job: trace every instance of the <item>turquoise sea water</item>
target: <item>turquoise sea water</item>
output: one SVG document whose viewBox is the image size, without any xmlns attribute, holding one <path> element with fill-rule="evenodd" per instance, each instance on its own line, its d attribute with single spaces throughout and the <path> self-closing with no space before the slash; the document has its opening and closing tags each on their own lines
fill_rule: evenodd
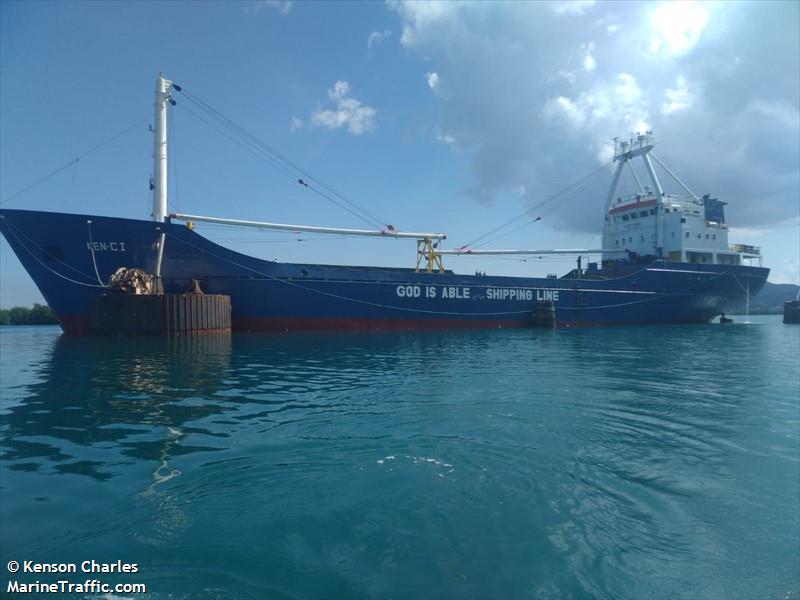
<svg viewBox="0 0 800 600">
<path fill-rule="evenodd" d="M 7 561 L 69 562 L 122 560 L 140 565 L 135 576 L 102 576 L 104 580 L 146 583 L 148 595 L 153 598 L 767 598 L 800 599 L 800 327 L 781 324 L 779 317 L 740 317 L 731 325 L 388 334 L 262 335 L 207 336 L 191 338 L 69 339 L 51 327 L 0 328 L 0 596 L 10 581 L 54 581 L 65 576 L 9 574 Z"/>
</svg>

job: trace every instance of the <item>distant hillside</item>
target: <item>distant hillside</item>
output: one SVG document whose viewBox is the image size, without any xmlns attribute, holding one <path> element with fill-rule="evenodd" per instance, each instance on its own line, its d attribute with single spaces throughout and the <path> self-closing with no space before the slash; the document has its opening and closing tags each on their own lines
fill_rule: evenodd
<svg viewBox="0 0 800 600">
<path fill-rule="evenodd" d="M 759 293 L 750 300 L 750 313 L 783 313 L 783 303 L 787 300 L 794 300 L 797 296 L 798 290 L 800 286 L 793 284 L 776 284 L 767 282 Z M 744 300 L 738 308 L 734 312 L 744 312 L 745 308 Z"/>
</svg>

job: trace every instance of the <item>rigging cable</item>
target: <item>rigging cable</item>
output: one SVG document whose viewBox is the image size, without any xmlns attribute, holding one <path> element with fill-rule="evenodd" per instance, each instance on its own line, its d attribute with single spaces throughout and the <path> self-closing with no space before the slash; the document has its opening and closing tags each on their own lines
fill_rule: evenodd
<svg viewBox="0 0 800 600">
<path fill-rule="evenodd" d="M 513 224 L 522 218 L 531 216 L 535 213 L 540 213 L 531 221 L 525 224 L 528 225 L 540 220 L 546 215 L 551 213 L 564 202 L 556 203 L 562 195 L 565 202 L 573 199 L 592 184 L 597 176 L 605 171 L 608 165 L 602 165 L 597 169 L 570 185 L 502 224 L 483 234 L 461 247 L 461 249 L 472 247 L 481 247 L 506 235 L 512 231 L 503 233 L 487 241 L 483 241 L 491 236 L 500 232 L 507 227 Z M 477 242 L 483 242 L 477 246 Z M 522 227 L 517 227 L 514 231 Z"/>
<path fill-rule="evenodd" d="M 0 202 L 0 207 L 17 197 L 21 195 L 40 184 L 46 181 L 70 167 L 70 166 L 75 165 L 82 159 L 127 133 L 136 127 L 150 119 L 152 117 L 148 116 L 131 125 L 113 136 L 98 144 L 82 154 L 71 160 L 59 168 L 35 181 L 23 189 L 13 194 Z"/>
<path fill-rule="evenodd" d="M 168 104 L 168 109 L 170 113 L 169 125 L 170 127 L 170 137 L 168 149 L 171 153 L 171 162 L 173 169 L 173 176 L 175 192 L 175 202 L 176 212 L 180 212 L 180 203 L 178 177 L 177 152 L 175 129 L 175 113 L 173 105 Z"/>
<path fill-rule="evenodd" d="M 349 206 L 348 212 L 362 220 L 382 229 L 389 226 L 385 220 L 380 218 L 355 202 L 349 199 L 330 185 L 301 167 L 212 107 L 194 94 L 181 87 L 177 90 L 198 109 L 202 110 L 209 116 L 215 119 L 231 132 L 244 140 L 251 146 L 250 151 L 258 155 L 263 160 L 293 180 L 343 209 L 342 202 Z M 315 183 L 314 187 L 310 186 L 308 181 Z"/>
<path fill-rule="evenodd" d="M 252 147 L 252 141 L 238 139 L 231 134 L 195 112 L 184 105 L 181 105 L 182 109 L 189 113 L 195 118 L 201 121 L 237 145 L 265 162 L 292 180 L 296 180 L 296 176 L 286 167 L 277 162 L 257 147 Z M 319 195 L 325 198 L 357 218 L 367 223 L 372 227 L 377 227 L 381 229 L 385 226 L 377 221 L 369 220 L 349 207 L 341 203 L 322 192 L 303 183 L 307 187 Z"/>
<path fill-rule="evenodd" d="M 484 241 L 473 248 L 476 249 L 487 245 L 538 221 L 551 214 L 563 206 L 568 202 L 578 197 L 583 192 L 590 187 L 594 185 L 594 178 L 590 178 L 563 198 L 561 202 L 552 204 L 542 211 L 534 219 L 505 232 L 501 233 L 496 236 Z"/>
<path fill-rule="evenodd" d="M 101 285 L 85 283 L 66 276 L 52 268 L 48 265 L 22 241 L 15 230 L 16 228 L 8 219 L 5 224 L 9 226 L 8 231 L 13 235 L 20 246 L 23 249 L 36 261 L 44 268 L 60 278 L 80 286 L 96 288 L 104 288 L 105 286 Z M 18 232 L 31 241 L 32 244 L 44 252 L 43 248 L 37 244 L 22 232 Z M 62 264 L 92 280 L 93 278 L 80 272 L 66 263 Z"/>
<path fill-rule="evenodd" d="M 103 282 L 100 277 L 95 255 L 94 243 L 92 238 L 91 219 L 87 219 L 88 232 L 89 242 L 89 247 L 91 252 L 92 260 L 93 265 L 96 278 L 101 287 L 107 287 Z"/>
<path fill-rule="evenodd" d="M 232 133 L 239 136 L 241 140 L 235 139 L 195 113 L 188 111 L 230 139 L 294 181 L 306 187 L 345 210 L 359 219 L 379 228 L 383 228 L 384 224 L 376 217 L 361 207 L 334 191 L 335 194 L 351 207 L 345 206 L 340 202 L 323 191 L 312 187 L 301 178 L 296 177 L 299 172 L 308 179 L 318 180 L 280 155 L 258 138 L 254 136 L 222 115 L 217 111 L 195 97 L 190 95 L 185 97 L 193 102 L 195 107 L 205 111 L 207 115 L 216 119 Z"/>
<path fill-rule="evenodd" d="M 261 148 L 271 156 L 285 164 L 307 178 L 314 181 L 328 191 L 364 214 L 377 224 L 382 225 L 382 220 L 359 205 L 347 198 L 327 183 L 316 177 L 283 155 L 260 139 L 243 128 L 190 92 L 185 92 L 187 98 L 219 118 L 221 120 L 244 137 L 248 139 L 255 145 Z M 302 185 L 309 187 L 303 180 L 297 180 Z"/>
</svg>

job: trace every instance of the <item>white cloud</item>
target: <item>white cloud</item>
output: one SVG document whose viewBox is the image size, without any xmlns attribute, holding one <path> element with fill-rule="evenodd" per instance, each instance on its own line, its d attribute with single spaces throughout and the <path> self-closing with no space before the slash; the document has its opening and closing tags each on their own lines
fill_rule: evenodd
<svg viewBox="0 0 800 600">
<path fill-rule="evenodd" d="M 574 127 L 586 127 L 590 129 L 612 130 L 616 127 L 624 131 L 628 129 L 632 131 L 649 129 L 646 119 L 648 111 L 646 102 L 642 100 L 642 91 L 633 75 L 622 72 L 610 81 L 600 81 L 587 91 L 582 92 L 576 99 L 560 96 L 549 99 L 545 104 L 541 115 L 547 119 L 562 119 Z"/>
<path fill-rule="evenodd" d="M 666 89 L 665 94 L 667 100 L 663 104 L 661 110 L 663 114 L 669 114 L 678 111 L 690 108 L 692 103 L 692 98 L 689 92 L 686 80 L 683 76 L 678 76 L 676 83 L 676 87 Z"/>
<path fill-rule="evenodd" d="M 768 118 L 773 120 L 788 130 L 795 130 L 800 129 L 800 111 L 797 107 L 786 101 L 780 101 L 760 99 L 756 99 L 749 102 L 745 109 L 746 111 L 759 116 Z"/>
<path fill-rule="evenodd" d="M 596 0 L 557 0 L 551 4 L 553 11 L 557 14 L 581 15 L 596 4 Z"/>
<path fill-rule="evenodd" d="M 303 120 L 295 116 L 291 116 L 290 127 L 290 131 L 294 132 L 295 131 L 302 128 L 304 124 Z"/>
<path fill-rule="evenodd" d="M 599 162 L 602 164 L 610 164 L 615 154 L 615 148 L 613 143 L 607 142 L 600 144 L 596 154 L 597 160 Z"/>
<path fill-rule="evenodd" d="M 429 72 L 425 75 L 428 86 L 432 89 L 436 88 L 439 82 L 439 75 L 435 72 Z"/>
<path fill-rule="evenodd" d="M 543 110 L 543 114 L 547 119 L 562 117 L 570 124 L 574 126 L 579 126 L 584 124 L 586 120 L 586 111 L 585 107 L 563 96 L 558 97 L 547 101 Z M 586 104 L 586 102 L 581 102 L 581 104 Z"/>
<path fill-rule="evenodd" d="M 293 8 L 293 4 L 292 0 L 256 0 L 251 4 L 253 12 L 259 12 L 266 8 L 274 10 L 283 15 L 289 15 Z M 250 8 L 245 5 L 244 12 L 246 13 L 250 13 Z"/>
<path fill-rule="evenodd" d="M 423 65 L 433 65 L 445 74 L 447 93 L 433 95 L 440 108 L 434 130 L 438 143 L 454 143 L 469 161 L 470 179 L 463 192 L 482 203 L 508 197 L 510 181 L 526 186 L 526 202 L 554 193 L 611 158 L 609 140 L 637 131 L 655 129 L 659 155 L 697 193 L 709 192 L 728 202 L 728 222 L 756 226 L 767 225 L 797 214 L 797 199 L 800 195 L 799 144 L 800 3 L 598 3 L 591 7 L 591 24 L 584 15 L 569 17 L 589 7 L 558 9 L 546 2 L 464 3 L 409 3 L 393 0 L 389 5 L 405 35 L 403 47 Z M 572 202 L 550 218 L 567 228 L 597 232 L 600 211 L 596 194 Z"/>
<path fill-rule="evenodd" d="M 391 36 L 391 31 L 387 29 L 382 32 L 374 31 L 369 35 L 367 42 L 368 49 L 372 49 L 374 44 L 379 43 L 383 41 L 387 38 Z"/>
<path fill-rule="evenodd" d="M 614 89 L 614 91 L 624 105 L 630 106 L 639 101 L 642 96 L 642 91 L 637 82 L 635 77 L 628 73 L 620 73 L 617 77 L 617 83 Z"/>
<path fill-rule="evenodd" d="M 731 240 L 736 239 L 752 239 L 761 238 L 772 232 L 772 228 L 744 227 L 731 227 L 729 230 L 729 236 Z"/>
<path fill-rule="evenodd" d="M 651 126 L 648 122 L 643 119 L 639 119 L 635 124 L 631 130 L 635 133 L 642 133 L 653 130 Z"/>
<path fill-rule="evenodd" d="M 709 20 L 709 12 L 700 4 L 693 1 L 680 1 L 668 0 L 657 7 L 651 17 L 652 38 L 650 48 L 653 53 L 665 53 L 669 55 L 681 55 L 691 50 L 697 43 Z"/>
<path fill-rule="evenodd" d="M 583 46 L 582 50 L 584 54 L 583 65 L 584 70 L 588 72 L 593 72 L 596 68 L 597 64 L 596 60 L 593 55 L 594 48 L 595 46 L 593 41 L 588 44 Z"/>
<path fill-rule="evenodd" d="M 445 134 L 441 132 L 439 132 L 436 137 L 436 140 L 441 143 L 448 145 L 453 145 L 456 141 L 454 137 L 450 135 Z"/>
<path fill-rule="evenodd" d="M 560 70 L 557 74 L 558 76 L 563 78 L 571 84 L 574 83 L 576 78 L 575 73 L 568 71 L 564 70 Z"/>
<path fill-rule="evenodd" d="M 419 0 L 415 1 L 387 0 L 387 5 L 393 10 L 399 13 L 403 20 L 403 31 L 401 35 L 401 44 L 406 47 L 411 47 L 420 41 L 427 31 L 449 20 L 456 15 L 458 11 L 462 9 L 462 5 L 455 2 L 447 2 L 435 0 Z"/>
<path fill-rule="evenodd" d="M 330 129 L 335 129 L 345 126 L 351 134 L 356 135 L 374 132 L 376 112 L 374 108 L 364 105 L 358 100 L 349 96 L 350 90 L 348 82 L 339 80 L 335 83 L 333 88 L 328 90 L 328 97 L 335 108 L 329 109 L 318 108 L 311 114 L 311 125 L 324 127 Z"/>
</svg>

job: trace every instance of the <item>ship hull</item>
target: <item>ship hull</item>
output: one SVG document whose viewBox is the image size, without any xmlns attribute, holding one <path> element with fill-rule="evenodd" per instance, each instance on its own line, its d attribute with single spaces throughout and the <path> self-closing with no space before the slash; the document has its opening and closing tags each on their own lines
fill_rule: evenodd
<svg viewBox="0 0 800 600">
<path fill-rule="evenodd" d="M 104 284 L 119 266 L 155 271 L 157 243 L 162 233 L 166 236 L 162 272 L 166 292 L 185 292 L 196 278 L 205 292 L 231 296 L 233 330 L 246 331 L 385 330 L 476 328 L 513 328 L 533 326 L 539 308 L 552 302 L 557 325 L 574 327 L 631 324 L 704 323 L 741 302 L 747 293 L 754 296 L 765 283 L 769 270 L 759 267 L 658 262 L 603 271 L 604 278 L 539 278 L 481 276 L 416 272 L 410 269 L 283 263 L 267 261 L 238 253 L 213 243 L 183 225 L 88 215 L 0 209 L 0 230 L 41 292 L 67 334 L 87 334 L 90 297 L 105 293 Z"/>
</svg>

